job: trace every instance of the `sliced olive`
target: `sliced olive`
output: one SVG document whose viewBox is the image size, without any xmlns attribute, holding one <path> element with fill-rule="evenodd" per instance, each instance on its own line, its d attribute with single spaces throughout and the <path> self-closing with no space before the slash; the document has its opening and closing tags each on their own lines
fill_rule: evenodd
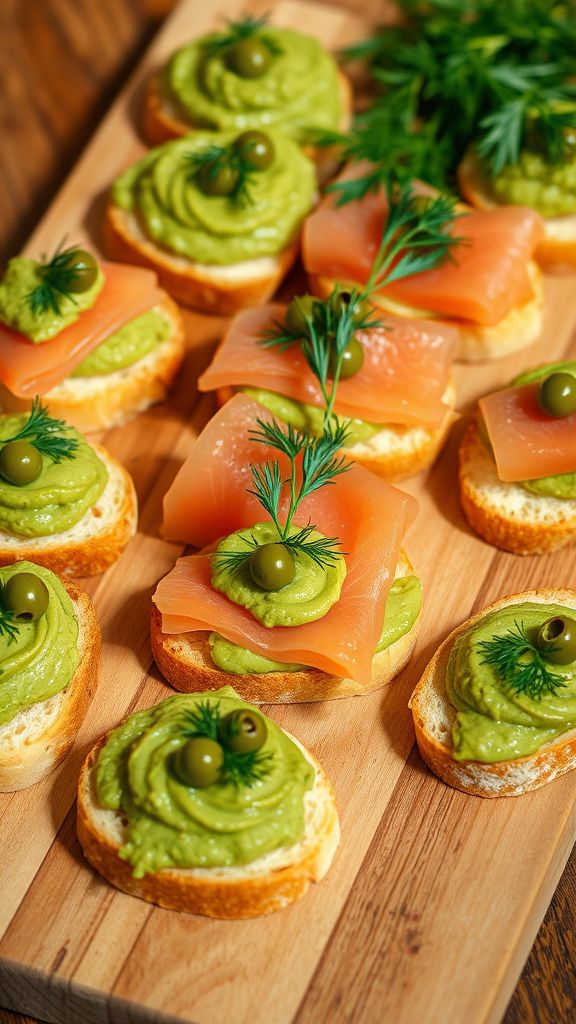
<svg viewBox="0 0 576 1024">
<path fill-rule="evenodd" d="M 568 416 L 576 412 L 576 377 L 569 373 L 562 371 L 549 375 L 540 385 L 538 392 L 538 401 L 543 411 L 552 416 L 558 418 Z"/>
<path fill-rule="evenodd" d="M 558 616 L 549 619 L 541 626 L 537 636 L 536 644 L 547 660 L 555 664 L 566 665 L 576 661 L 576 620 L 568 616 Z"/>
<path fill-rule="evenodd" d="M 43 465 L 41 453 L 30 443 L 24 440 L 16 440 L 6 443 L 0 450 L 0 475 L 8 482 L 16 486 L 24 486 L 36 480 L 41 474 Z"/>
<path fill-rule="evenodd" d="M 175 754 L 172 762 L 174 771 L 179 780 L 185 785 L 200 789 L 216 784 L 219 780 L 224 758 L 224 753 L 221 745 L 213 739 L 203 736 L 194 736 L 183 745 Z"/>
<path fill-rule="evenodd" d="M 47 610 L 49 598 L 48 588 L 42 579 L 30 572 L 20 572 L 10 577 L 2 589 L 2 602 L 6 609 L 12 612 L 15 618 L 24 621 L 37 621 Z"/>
<path fill-rule="evenodd" d="M 262 132 L 255 130 L 242 133 L 235 141 L 234 146 L 241 158 L 248 164 L 255 169 L 260 170 L 264 170 L 270 166 L 274 158 L 275 152 L 275 148 L 269 136 Z"/>
<path fill-rule="evenodd" d="M 257 548 L 251 556 L 249 566 L 253 581 L 262 589 L 268 591 L 278 591 L 293 581 L 295 573 L 295 566 L 293 557 L 289 550 L 282 543 L 268 543 Z"/>
<path fill-rule="evenodd" d="M 359 372 L 363 365 L 364 361 L 364 352 L 363 347 L 356 337 L 352 337 L 348 345 L 343 351 L 340 372 L 340 379 L 347 379 Z M 330 364 L 330 375 L 334 376 L 336 360 L 333 357 Z"/>
<path fill-rule="evenodd" d="M 269 48 L 260 40 L 254 37 L 249 37 L 239 40 L 228 49 L 226 56 L 226 63 L 229 69 L 239 76 L 245 78 L 258 78 L 266 72 L 272 61 L 272 54 Z"/>
<path fill-rule="evenodd" d="M 220 161 L 213 161 L 204 165 L 199 171 L 196 179 L 200 188 L 206 195 L 215 196 L 227 196 L 232 194 L 238 185 L 240 173 L 238 169 L 227 163 L 223 163 Z"/>
<path fill-rule="evenodd" d="M 249 753 L 259 751 L 267 739 L 267 729 L 263 718 L 257 713 L 244 709 L 239 709 L 224 716 L 220 721 L 218 731 L 218 737 L 223 747 L 234 753 Z"/>
<path fill-rule="evenodd" d="M 317 300 L 310 294 L 294 297 L 288 306 L 285 317 L 285 324 L 288 330 L 295 335 L 304 336 L 308 333 L 308 326 L 307 317 L 312 319 L 314 307 L 314 304 Z"/>
<path fill-rule="evenodd" d="M 82 293 L 88 290 L 96 281 L 98 274 L 98 262 L 90 252 L 80 248 L 74 248 L 67 253 L 61 254 L 67 258 L 63 261 L 63 266 L 66 272 L 66 291 L 73 293 Z"/>
<path fill-rule="evenodd" d="M 331 297 L 331 303 L 335 313 L 339 314 L 343 308 L 350 308 L 351 303 L 353 302 L 352 311 L 353 318 L 355 322 L 359 322 L 368 318 L 373 312 L 373 307 L 368 301 L 360 299 L 357 295 L 353 301 L 353 298 L 352 293 L 345 290 L 341 290 Z"/>
</svg>

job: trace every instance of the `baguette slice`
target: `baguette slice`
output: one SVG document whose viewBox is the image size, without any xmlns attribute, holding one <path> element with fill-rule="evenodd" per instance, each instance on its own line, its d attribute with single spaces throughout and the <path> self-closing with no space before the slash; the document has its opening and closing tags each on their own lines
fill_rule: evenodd
<svg viewBox="0 0 576 1024">
<path fill-rule="evenodd" d="M 79 841 L 88 862 L 114 886 L 129 894 L 170 909 L 221 919 L 251 918 L 272 913 L 301 898 L 312 882 L 319 882 L 329 869 L 340 835 L 338 816 L 332 787 L 326 774 L 309 752 L 297 744 L 316 770 L 315 786 L 305 794 L 305 834 L 301 841 L 290 847 L 270 852 L 250 864 L 231 868 L 164 869 L 139 879 L 133 877 L 130 864 L 120 859 L 118 853 L 125 840 L 126 830 L 121 812 L 99 808 L 94 783 L 94 766 L 100 749 L 107 737 L 103 737 L 90 753 L 83 766 L 79 780 L 77 825 Z"/>
<path fill-rule="evenodd" d="M 218 689 L 233 682 L 234 688 L 243 699 L 254 704 L 296 703 L 317 701 L 368 694 L 390 682 L 408 663 L 414 651 L 421 612 L 409 632 L 374 656 L 372 677 L 367 685 L 313 668 L 295 672 L 275 672 L 239 675 L 221 671 L 211 659 L 208 639 L 211 632 L 203 631 L 174 634 L 163 634 L 161 628 L 161 614 L 153 604 L 151 619 L 151 643 L 153 656 L 162 674 L 174 688 L 182 692 L 194 692 Z M 403 552 L 397 570 L 396 577 L 412 574 L 412 566 Z"/>
<path fill-rule="evenodd" d="M 555 217 L 544 217 L 545 233 L 544 238 L 537 250 L 536 257 L 539 263 L 547 270 L 561 269 L 576 270 L 576 213 Z M 463 197 L 474 206 L 480 209 L 492 209 L 500 205 L 492 192 L 489 180 L 483 171 L 479 161 L 473 152 L 469 151 L 460 164 L 457 172 L 458 184 Z"/>
<path fill-rule="evenodd" d="M 136 215 L 129 211 L 124 211 L 110 202 L 106 211 L 104 229 L 106 251 L 110 257 L 118 261 L 140 265 L 155 270 L 160 284 L 175 300 L 202 312 L 229 316 L 249 306 L 259 305 L 268 301 L 295 261 L 299 246 L 298 238 L 277 255 L 260 257 L 228 266 L 201 264 L 170 253 L 147 238 Z"/>
<path fill-rule="evenodd" d="M 100 630 L 95 610 L 89 597 L 70 580 L 61 579 L 72 601 L 79 625 L 78 648 L 82 658 L 68 687 L 46 700 L 19 712 L 12 721 L 0 726 L 0 792 L 11 792 L 29 787 L 48 775 L 66 756 L 72 745 L 96 690 L 100 658 Z"/>
<path fill-rule="evenodd" d="M 492 764 L 456 761 L 453 757 L 452 728 L 456 712 L 448 700 L 445 685 L 445 672 L 452 643 L 458 635 L 490 612 L 523 602 L 560 604 L 576 610 L 576 590 L 550 588 L 512 595 L 501 599 L 465 621 L 444 640 L 427 666 L 412 695 L 409 704 L 413 716 L 417 742 L 422 757 L 433 772 L 447 784 L 466 793 L 484 797 L 517 796 L 543 786 L 557 777 L 576 767 L 576 729 L 567 732 L 552 742 L 545 744 L 529 756 Z"/>
<path fill-rule="evenodd" d="M 155 347 L 153 351 L 132 365 L 114 373 L 87 377 L 68 377 L 42 397 L 48 403 L 52 417 L 63 419 L 84 433 L 104 430 L 124 424 L 153 404 L 164 401 L 183 361 L 185 336 L 183 321 L 179 309 L 167 295 L 165 301 L 154 309 L 170 322 L 171 332 L 168 338 Z M 0 384 L 0 408 L 6 412 L 19 412 L 31 408 L 31 400 L 18 398 Z"/>
<path fill-rule="evenodd" d="M 108 481 L 98 501 L 74 526 L 60 533 L 42 537 L 20 537 L 0 530 L 0 565 L 9 565 L 23 559 L 32 561 L 53 571 L 68 576 L 87 576 L 101 573 L 118 558 L 135 533 L 137 526 L 137 499 L 132 479 L 126 470 L 105 448 L 95 444 L 92 446 L 106 467 L 109 476 Z"/>
<path fill-rule="evenodd" d="M 487 542 L 499 548 L 520 555 L 542 554 L 554 551 L 576 539 L 576 500 L 543 496 L 530 493 L 517 483 L 504 482 L 499 479 L 495 463 L 482 441 L 476 422 L 472 422 L 467 429 L 459 448 L 459 479 L 461 504 L 471 527 Z"/>
</svg>

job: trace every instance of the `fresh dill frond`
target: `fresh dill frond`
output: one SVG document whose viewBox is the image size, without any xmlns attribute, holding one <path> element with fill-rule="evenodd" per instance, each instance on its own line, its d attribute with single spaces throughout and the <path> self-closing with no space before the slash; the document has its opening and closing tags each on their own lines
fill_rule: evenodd
<svg viewBox="0 0 576 1024">
<path fill-rule="evenodd" d="M 50 260 L 42 262 L 39 267 L 40 282 L 26 297 L 33 315 L 41 315 L 51 311 L 59 317 L 61 311 L 60 302 L 63 297 L 76 304 L 77 300 L 70 286 L 77 282 L 83 271 L 74 264 L 74 255 L 80 251 L 80 246 L 74 246 L 62 249 L 60 245 Z"/>
<path fill-rule="evenodd" d="M 36 395 L 28 419 L 18 433 L 1 441 L 2 446 L 13 441 L 25 440 L 29 442 L 42 454 L 49 458 L 55 463 L 59 463 L 66 459 L 74 459 L 78 446 L 78 441 L 74 438 L 66 436 L 67 425 L 64 421 L 50 417 L 47 406 L 42 406 L 40 398 Z"/>
<path fill-rule="evenodd" d="M 187 712 L 183 734 L 188 737 L 199 736 L 205 736 L 217 741 L 218 725 L 220 717 L 220 703 L 211 704 L 207 701 L 197 703 L 194 709 Z"/>
<path fill-rule="evenodd" d="M 238 149 L 231 145 L 227 147 L 215 145 L 210 145 L 204 149 L 185 154 L 184 159 L 190 167 L 190 175 L 193 180 L 198 180 L 199 176 L 203 174 L 207 175 L 208 179 L 213 180 L 224 170 L 230 170 L 237 178 L 236 183 L 231 191 L 226 197 L 240 206 L 249 205 L 254 201 L 250 191 L 250 186 L 254 178 L 255 168 L 244 159 Z"/>
<path fill-rule="evenodd" d="M 283 52 L 277 41 L 265 32 L 269 18 L 268 14 L 257 17 L 247 14 L 237 20 L 227 19 L 227 30 L 212 34 L 206 38 L 203 44 L 203 49 L 208 56 L 214 56 L 226 50 L 241 40 L 257 36 L 273 56 Z"/>
<path fill-rule="evenodd" d="M 0 637 L 7 637 L 8 641 L 8 645 L 12 644 L 18 636 L 20 631 L 19 626 L 12 611 L 4 607 L 0 604 Z M 1 591 L 0 593 L 0 602 L 1 600 Z"/>
<path fill-rule="evenodd" d="M 545 693 L 556 695 L 561 688 L 565 687 L 566 683 L 562 676 L 551 671 L 541 651 L 529 638 L 523 623 L 514 622 L 514 627 L 505 633 L 490 640 L 479 641 L 478 647 L 483 655 L 482 662 L 493 666 L 502 681 L 517 693 L 524 693 L 532 699 L 540 700 Z"/>
</svg>

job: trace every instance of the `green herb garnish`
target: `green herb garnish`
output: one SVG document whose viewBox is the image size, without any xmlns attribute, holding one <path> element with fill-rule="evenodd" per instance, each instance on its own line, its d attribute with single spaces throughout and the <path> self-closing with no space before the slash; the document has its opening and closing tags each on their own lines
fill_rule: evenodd
<svg viewBox="0 0 576 1024">
<path fill-rule="evenodd" d="M 79 253 L 83 252 L 78 245 L 62 249 L 62 243 L 49 261 L 44 254 L 39 267 L 39 273 L 42 280 L 26 297 L 32 312 L 36 316 L 52 311 L 55 315 L 60 316 L 60 302 L 62 298 L 68 299 L 77 305 L 77 301 L 73 293 L 77 290 L 75 286 L 82 276 L 83 272 L 74 264 L 74 257 Z"/>
<path fill-rule="evenodd" d="M 208 56 L 214 56 L 228 49 L 239 41 L 256 36 L 269 51 L 273 55 L 277 55 L 282 52 L 281 48 L 272 37 L 266 34 L 265 29 L 268 23 L 269 15 L 265 14 L 256 18 L 249 14 L 245 14 L 240 20 L 227 19 L 227 31 L 215 33 L 207 37 L 203 44 L 203 49 Z"/>
<path fill-rule="evenodd" d="M 255 168 L 244 158 L 239 150 L 233 144 L 227 147 L 211 145 L 201 151 L 185 154 L 184 158 L 190 167 L 190 175 L 193 180 L 201 184 L 202 190 L 206 190 L 208 194 L 224 195 L 240 206 L 251 204 L 253 200 L 249 187 L 255 173 Z M 224 175 L 226 176 L 226 192 L 211 191 L 212 187 L 216 188 Z"/>
<path fill-rule="evenodd" d="M 0 604 L 0 637 L 8 637 L 8 645 L 13 643 L 19 635 L 19 626 L 12 611 L 4 607 Z M 0 592 L 0 603 L 1 601 L 1 590 Z"/>
<path fill-rule="evenodd" d="M 68 429 L 64 421 L 50 417 L 47 406 L 43 406 L 37 395 L 34 400 L 28 419 L 17 434 L 2 440 L 1 444 L 5 445 L 10 442 L 24 440 L 28 441 L 42 454 L 49 458 L 55 463 L 59 463 L 66 459 L 74 458 L 79 442 L 74 438 L 67 437 L 64 432 Z"/>
<path fill-rule="evenodd" d="M 522 623 L 514 622 L 514 628 L 501 635 L 486 641 L 479 641 L 478 646 L 484 656 L 481 662 L 492 665 L 504 683 L 508 685 L 517 693 L 523 693 L 535 700 L 540 700 L 543 694 L 549 693 L 555 695 L 559 689 L 567 686 L 563 677 L 551 671 L 545 658 L 536 644 L 530 640 Z"/>
<path fill-rule="evenodd" d="M 274 754 L 257 751 L 240 753 L 231 751 L 224 746 L 223 751 L 224 759 L 220 771 L 219 784 L 231 784 L 250 788 L 254 783 L 265 778 L 271 769 Z M 219 742 L 219 726 L 221 718 L 220 703 L 211 704 L 207 701 L 197 703 L 195 710 L 187 712 L 183 735 L 189 738 L 200 736 Z"/>
</svg>

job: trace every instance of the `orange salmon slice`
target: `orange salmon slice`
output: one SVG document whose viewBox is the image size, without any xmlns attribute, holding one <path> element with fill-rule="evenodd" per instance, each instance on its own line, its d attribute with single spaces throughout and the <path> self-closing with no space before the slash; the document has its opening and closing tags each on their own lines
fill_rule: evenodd
<svg viewBox="0 0 576 1024">
<path fill-rule="evenodd" d="M 561 474 L 576 472 L 576 413 L 566 417 L 552 417 L 541 409 L 537 400 L 538 384 L 534 383 L 505 389 L 484 397 L 479 403 L 493 449 L 499 477 L 506 482 L 512 482 L 535 479 Z"/>
</svg>

